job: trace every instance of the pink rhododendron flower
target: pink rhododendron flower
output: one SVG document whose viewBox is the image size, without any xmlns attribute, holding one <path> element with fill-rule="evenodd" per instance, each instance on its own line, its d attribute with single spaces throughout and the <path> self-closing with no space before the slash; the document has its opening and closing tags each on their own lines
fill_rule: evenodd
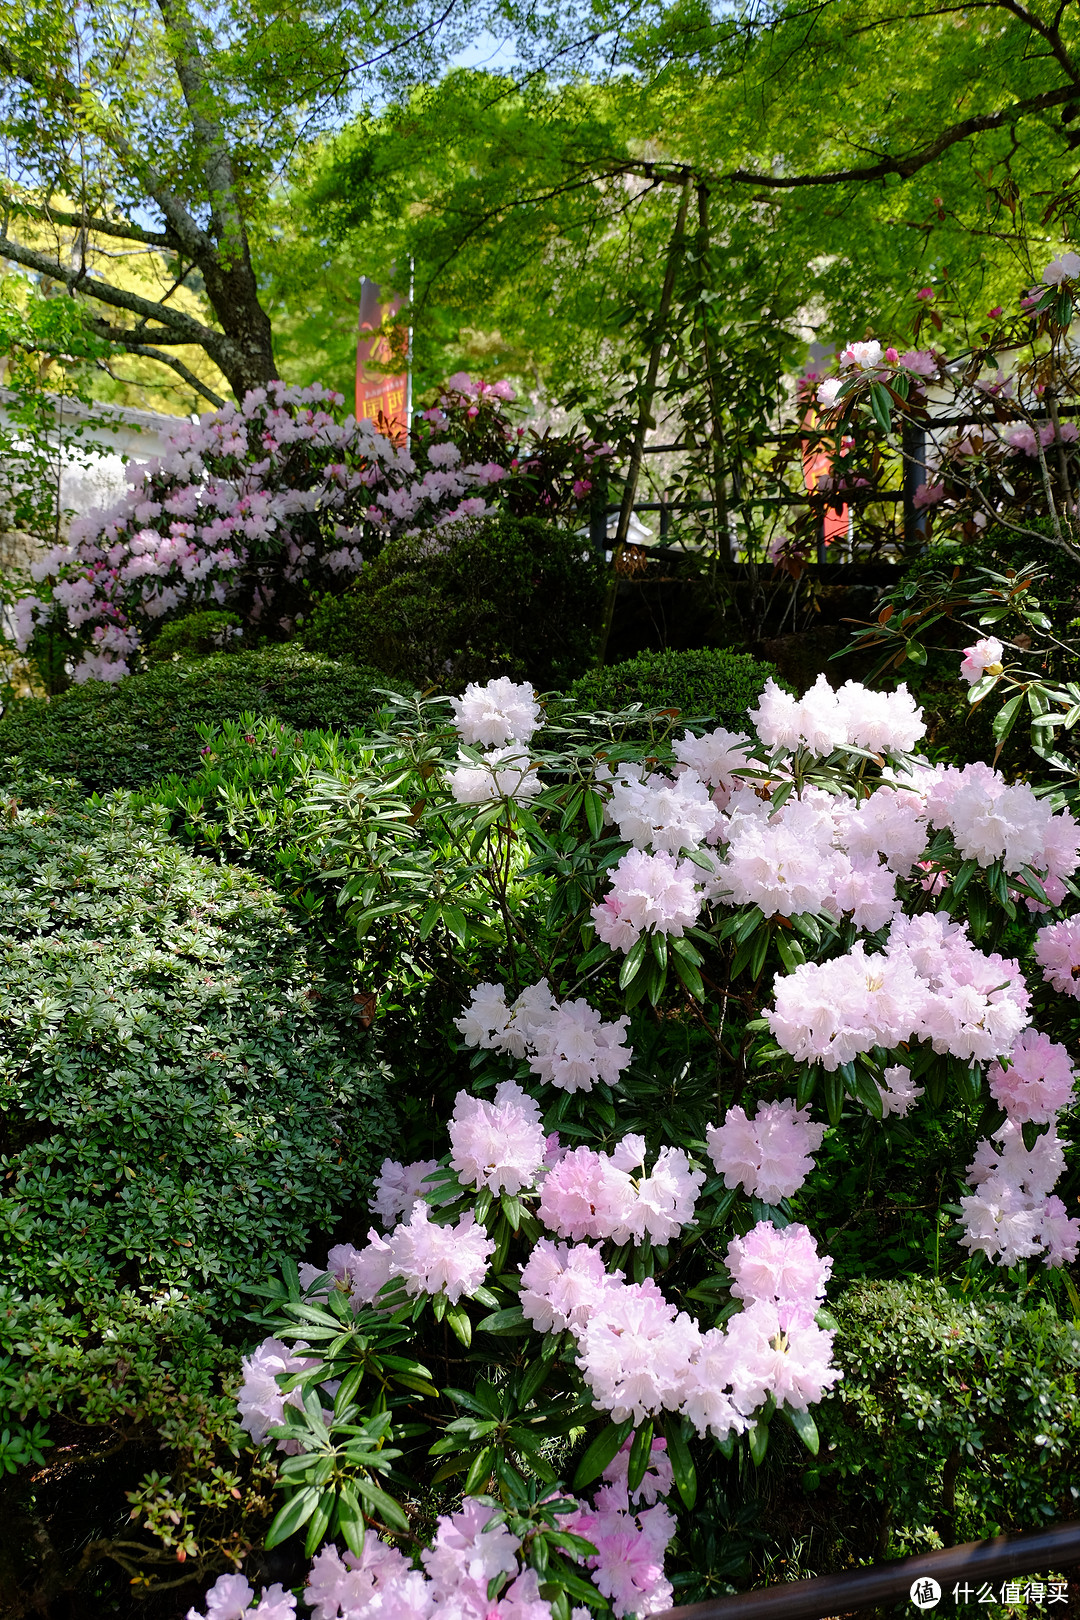
<svg viewBox="0 0 1080 1620">
<path fill-rule="evenodd" d="M 254 1590 L 241 1574 L 221 1574 L 207 1593 L 205 1599 L 207 1613 L 206 1620 L 239 1620 L 247 1611 L 254 1598 Z M 193 1607 L 188 1611 L 187 1620 L 204 1620 Z"/>
<path fill-rule="evenodd" d="M 513 744 L 491 749 L 484 753 L 480 765 L 471 761 L 463 754 L 458 755 L 461 763 L 446 775 L 453 798 L 460 804 L 479 804 L 501 798 L 524 801 L 535 797 L 541 790 L 542 785 L 535 768 L 520 746 Z"/>
<path fill-rule="evenodd" d="M 1035 958 L 1043 970 L 1043 978 L 1059 992 L 1080 999 L 1080 917 L 1073 917 L 1049 925 L 1040 930 L 1036 938 L 1034 952 Z"/>
<path fill-rule="evenodd" d="M 665 853 L 650 854 L 631 848 L 610 872 L 612 886 L 605 898 L 590 909 L 597 936 L 614 950 L 629 951 L 643 933 L 654 932 L 679 937 L 697 921 L 704 892 L 695 880 L 703 874 L 687 859 L 677 861 Z"/>
<path fill-rule="evenodd" d="M 892 1047 L 910 1038 L 918 1025 L 926 999 L 926 986 L 910 960 L 898 955 L 867 954 L 860 940 L 847 955 L 822 963 L 806 963 L 774 981 L 774 1007 L 764 1013 L 777 1043 L 800 1061 L 819 1061 L 830 1071 L 877 1046 Z"/>
<path fill-rule="evenodd" d="M 450 1303 L 456 1304 L 463 1295 L 471 1296 L 483 1283 L 495 1245 L 469 1211 L 453 1226 L 432 1223 L 428 1206 L 422 1202 L 416 1202 L 409 1223 L 402 1223 L 389 1235 L 388 1243 L 392 1256 L 390 1275 L 402 1278 L 407 1293 L 445 1294 Z"/>
<path fill-rule="evenodd" d="M 636 1425 L 665 1408 L 676 1411 L 680 1402 L 685 1371 L 699 1343 L 699 1330 L 687 1315 L 677 1312 L 651 1281 L 640 1284 L 616 1284 L 604 1293 L 602 1312 L 585 1323 L 578 1337 L 581 1372 L 592 1392 L 595 1406 L 610 1412 L 615 1423 L 633 1415 Z"/>
<path fill-rule="evenodd" d="M 945 499 L 946 495 L 946 488 L 943 482 L 930 483 L 922 482 L 915 489 L 912 499 L 913 505 L 916 510 L 925 510 Z"/>
<path fill-rule="evenodd" d="M 454 1113 L 448 1127 L 451 1149 L 450 1162 L 464 1184 L 488 1188 L 494 1195 L 505 1191 L 514 1195 L 533 1186 L 543 1161 L 546 1143 L 538 1104 L 515 1083 L 507 1080 L 497 1086 L 493 1103 L 460 1091 L 456 1096 Z"/>
<path fill-rule="evenodd" d="M 522 1270 L 519 1302 L 526 1317 L 540 1333 L 560 1332 L 569 1327 L 577 1334 L 587 1321 L 600 1312 L 605 1292 L 615 1282 L 623 1280 L 623 1272 L 607 1273 L 600 1251 L 585 1244 L 570 1246 L 539 1238 Z"/>
<path fill-rule="evenodd" d="M 463 697 L 450 699 L 456 728 L 463 742 L 484 747 L 500 747 L 511 742 L 528 743 L 539 726 L 540 710 L 535 690 L 530 683 L 515 683 L 506 677 L 498 677 L 484 684 L 468 683 Z"/>
<path fill-rule="evenodd" d="M 410 1210 L 415 1202 L 429 1190 L 426 1180 L 438 1166 L 436 1160 L 418 1161 L 405 1165 L 387 1158 L 383 1161 L 380 1172 L 375 1182 L 375 1197 L 369 1201 L 369 1207 L 387 1227 L 393 1226 L 401 1216 Z"/>
<path fill-rule="evenodd" d="M 714 836 L 722 825 L 722 818 L 705 785 L 693 771 L 687 770 L 674 779 L 655 773 L 647 773 L 642 767 L 623 765 L 612 779 L 606 816 L 618 825 L 620 837 L 642 850 L 648 847 L 675 855 L 684 850 L 694 850 Z"/>
<path fill-rule="evenodd" d="M 693 772 L 711 788 L 726 795 L 742 780 L 738 773 L 747 767 L 747 755 L 753 743 L 745 734 L 731 732 L 722 727 L 718 727 L 699 737 L 686 733 L 672 744 L 675 757 L 680 765 Z"/>
<path fill-rule="evenodd" d="M 1068 250 L 1048 265 L 1042 273 L 1041 281 L 1048 286 L 1059 286 L 1080 275 L 1080 255 Z"/>
<path fill-rule="evenodd" d="M 840 367 L 856 366 L 864 370 L 870 370 L 880 365 L 882 358 L 882 345 L 874 339 L 861 342 L 851 342 L 842 351 L 839 358 Z"/>
<path fill-rule="evenodd" d="M 626 1015 L 607 1023 L 583 998 L 562 1003 L 534 1032 L 530 1068 L 543 1080 L 567 1092 L 590 1091 L 598 1079 L 613 1086 L 631 1061 L 634 1053 L 623 1043 L 630 1019 Z"/>
<path fill-rule="evenodd" d="M 545 1225 L 559 1236 L 579 1242 L 587 1238 L 600 1241 L 612 1238 L 619 1243 L 630 1241 L 635 1191 L 630 1175 L 615 1165 L 611 1159 L 585 1147 L 569 1150 L 544 1179 L 537 1213 Z"/>
<path fill-rule="evenodd" d="M 741 1185 L 746 1192 L 774 1205 L 796 1193 L 814 1164 L 810 1155 L 820 1147 L 825 1127 L 810 1122 L 809 1109 L 798 1109 L 791 1098 L 779 1102 L 759 1103 L 753 1120 L 740 1105 L 729 1109 L 722 1125 L 705 1127 L 709 1157 L 729 1188 Z"/>
<path fill-rule="evenodd" d="M 267 1439 L 269 1430 L 282 1424 L 285 1404 L 302 1407 L 302 1397 L 298 1388 L 286 1395 L 278 1382 L 278 1377 L 303 1371 L 311 1362 L 295 1347 L 291 1348 L 270 1336 L 241 1361 L 243 1379 L 237 1400 L 241 1428 L 250 1434 L 254 1443 L 259 1446 Z"/>
<path fill-rule="evenodd" d="M 607 1483 L 594 1495 L 594 1505 L 625 1511 L 642 1504 L 651 1505 L 670 1492 L 673 1482 L 672 1467 L 667 1455 L 667 1441 L 661 1438 L 654 1438 L 651 1443 L 649 1461 L 642 1479 L 632 1497 L 628 1493 L 629 1464 L 633 1441 L 631 1436 L 623 1444 L 603 1472 L 603 1480 Z"/>
<path fill-rule="evenodd" d="M 466 1579 L 485 1586 L 497 1574 L 516 1574 L 518 1567 L 518 1541 L 504 1523 L 488 1527 L 495 1515 L 491 1506 L 467 1496 L 456 1513 L 439 1518 L 433 1545 L 421 1553 L 421 1561 L 433 1585 L 436 1599 L 447 1597 Z"/>
<path fill-rule="evenodd" d="M 911 1078 L 910 1070 L 904 1065 L 894 1065 L 884 1069 L 881 1093 L 883 1117 L 905 1117 L 917 1099 L 923 1095 L 925 1089 L 914 1084 Z"/>
<path fill-rule="evenodd" d="M 1004 648 L 1002 643 L 995 637 L 984 638 L 965 650 L 960 670 L 961 677 L 970 685 L 974 685 L 985 673 L 998 674 L 1001 670 Z"/>
<path fill-rule="evenodd" d="M 832 411 L 837 406 L 839 392 L 843 384 L 843 379 L 837 378 L 826 378 L 817 389 L 816 396 L 817 401 L 825 411 Z"/>
<path fill-rule="evenodd" d="M 1066 1048 L 1031 1028 L 1023 1032 L 1009 1055 L 1007 1068 L 995 1062 L 986 1070 L 990 1093 L 1015 1123 L 1051 1123 L 1059 1112 L 1072 1102 L 1076 1075 L 1072 1060 Z"/>
<path fill-rule="evenodd" d="M 761 1221 L 745 1237 L 733 1239 L 728 1248 L 725 1263 L 732 1280 L 731 1292 L 734 1297 L 745 1301 L 764 1300 L 776 1307 L 784 1324 L 796 1319 L 811 1321 L 825 1295 L 825 1286 L 832 1269 L 832 1258 L 819 1255 L 813 1237 L 804 1225 L 792 1225 L 781 1229 L 766 1221 Z"/>
</svg>

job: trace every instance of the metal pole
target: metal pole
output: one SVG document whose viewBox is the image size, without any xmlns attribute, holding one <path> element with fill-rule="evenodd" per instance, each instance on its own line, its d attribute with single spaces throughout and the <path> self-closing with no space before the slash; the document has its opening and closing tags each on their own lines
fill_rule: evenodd
<svg viewBox="0 0 1080 1620">
<path fill-rule="evenodd" d="M 881 1563 L 848 1574 L 819 1577 L 770 1587 L 664 1611 L 655 1620 L 803 1620 L 814 1620 L 908 1600 L 913 1583 L 924 1578 L 936 1581 L 950 1600 L 954 1584 L 978 1585 L 995 1576 L 1058 1570 L 1080 1562 L 1080 1521 L 1071 1521 L 1043 1531 L 1001 1536 L 991 1540 L 969 1543 L 896 1561 Z"/>
</svg>

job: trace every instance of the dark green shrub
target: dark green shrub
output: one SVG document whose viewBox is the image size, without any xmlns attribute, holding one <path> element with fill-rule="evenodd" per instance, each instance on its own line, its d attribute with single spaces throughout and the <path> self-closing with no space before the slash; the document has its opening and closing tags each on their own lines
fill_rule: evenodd
<svg viewBox="0 0 1080 1620">
<path fill-rule="evenodd" d="M 77 778 L 88 792 L 146 788 L 166 774 L 191 774 L 199 765 L 198 724 L 218 725 L 245 712 L 276 717 L 299 730 L 323 728 L 348 732 L 365 724 L 380 702 L 370 688 L 386 679 L 376 672 L 335 663 L 292 646 L 167 663 L 113 685 L 95 682 L 73 688 L 51 700 L 27 700 L 11 706 L 0 721 L 0 769 L 17 764 L 22 772 Z"/>
<path fill-rule="evenodd" d="M 150 1468 L 203 1469 L 201 1489 L 215 1486 L 214 1466 L 234 1467 L 235 1420 L 220 1378 L 236 1365 L 239 1345 L 256 1338 L 257 1289 L 279 1271 L 282 1254 L 325 1253 L 326 1233 L 366 1192 L 371 1169 L 391 1146 L 392 1118 L 384 1072 L 359 1024 L 350 983 L 328 978 L 280 901 L 257 878 L 193 857 L 167 836 L 161 809 L 135 810 L 126 798 L 73 809 L 70 800 L 59 808 L 5 809 L 0 821 L 0 1194 L 0 1431 L 14 1467 L 43 1458 L 31 1501 L 16 1478 L 3 1512 L 32 1524 L 46 1501 L 56 1513 L 66 1478 L 82 1477 L 78 1525 L 115 1536 L 130 1512 L 123 1495 Z M 118 1470 L 114 1501 L 104 1505 L 88 1489 L 102 1446 Z M 49 1441 L 67 1446 L 54 1478 Z M 225 1506 L 243 1498 L 242 1485 L 228 1485 Z M 201 1498 L 190 1493 L 178 1525 Z"/>
<path fill-rule="evenodd" d="M 320 600 L 304 630 L 304 643 L 314 650 L 376 666 L 395 676 L 451 690 L 498 675 L 531 680 L 540 691 L 563 686 L 584 670 L 593 654 L 603 608 L 604 568 L 588 554 L 587 542 L 580 536 L 537 519 L 490 515 L 449 525 L 443 530 L 393 541 L 344 595 Z"/>
<path fill-rule="evenodd" d="M 647 709 L 677 709 L 682 717 L 705 717 L 732 730 L 747 729 L 747 710 L 755 706 L 768 677 L 776 678 L 775 668 L 748 655 L 713 647 L 682 651 L 668 650 L 644 652 L 635 658 L 588 673 L 573 683 L 567 695 L 572 708 L 593 712 L 622 710 L 636 703 Z"/>
<path fill-rule="evenodd" d="M 218 652 L 234 650 L 234 642 L 240 634 L 242 622 L 238 615 L 225 611 L 207 609 L 165 624 L 156 638 L 150 641 L 146 649 L 146 657 L 151 663 L 168 661 L 178 658 L 206 657 Z"/>
<path fill-rule="evenodd" d="M 845 1377 L 817 1415 L 824 1439 L 822 1480 L 835 1486 L 845 1507 L 863 1516 L 868 1552 L 908 1552 L 1074 1518 L 1080 1498 L 1080 1331 L 1043 1301 L 1026 1306 L 996 1297 L 957 1298 L 931 1279 L 853 1285 L 832 1306 L 840 1327 L 835 1349 Z"/>
</svg>

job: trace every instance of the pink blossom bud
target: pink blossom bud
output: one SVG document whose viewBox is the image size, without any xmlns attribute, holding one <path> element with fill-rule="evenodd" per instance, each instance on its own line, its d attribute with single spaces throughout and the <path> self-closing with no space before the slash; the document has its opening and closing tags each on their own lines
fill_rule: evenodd
<svg viewBox="0 0 1080 1620">
<path fill-rule="evenodd" d="M 935 290 L 931 287 L 924 287 L 916 293 L 917 300 L 930 301 L 934 299 L 935 295 Z"/>
</svg>

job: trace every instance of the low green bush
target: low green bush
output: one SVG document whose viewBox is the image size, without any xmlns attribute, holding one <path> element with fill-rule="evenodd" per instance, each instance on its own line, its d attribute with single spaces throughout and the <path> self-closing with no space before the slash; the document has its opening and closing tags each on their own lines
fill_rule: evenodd
<svg viewBox="0 0 1080 1620">
<path fill-rule="evenodd" d="M 221 1397 L 220 1375 L 237 1361 L 237 1345 L 250 1339 L 258 1289 L 280 1266 L 280 1255 L 321 1248 L 344 1210 L 366 1193 L 372 1169 L 391 1146 L 392 1118 L 384 1072 L 358 1019 L 351 983 L 327 976 L 279 899 L 254 877 L 191 856 L 167 835 L 163 811 L 116 797 L 96 806 L 25 809 L 8 802 L 0 821 L 0 1269 L 0 1427 L 16 1462 L 45 1454 L 59 1431 L 69 1443 L 63 1469 L 89 1467 L 103 1436 L 135 1457 L 132 1486 L 146 1469 L 146 1446 L 166 1444 L 177 1423 L 201 1405 L 209 1422 Z M 41 1501 L 52 1487 L 44 1475 L 35 1488 Z M 121 1495 L 114 1505 L 121 1523 L 129 1510 Z"/>
<path fill-rule="evenodd" d="M 958 1297 L 932 1278 L 855 1284 L 832 1307 L 839 1325 L 835 1355 L 845 1371 L 842 1381 L 820 1410 L 818 1424 L 827 1443 L 822 1452 L 822 1483 L 833 1483 L 846 1510 L 863 1517 L 869 1555 L 899 1554 L 1075 1518 L 1080 1500 L 1080 1329 L 1059 1318 L 1047 1302 L 1025 1304 L 997 1297 Z"/>
<path fill-rule="evenodd" d="M 605 571 L 580 536 L 535 518 L 490 515 L 391 543 L 345 594 L 320 600 L 302 633 L 306 646 L 329 655 L 375 665 L 396 677 L 458 691 L 469 681 L 501 675 L 530 680 L 539 690 L 559 689 L 587 668 L 594 651 L 603 609 Z"/>
<path fill-rule="evenodd" d="M 170 661 L 177 659 L 210 656 L 216 652 L 236 650 L 234 644 L 241 634 L 242 622 L 238 615 L 221 610 L 206 609 L 165 624 L 155 638 L 149 642 L 145 650 L 147 659 L 152 663 Z"/>
<path fill-rule="evenodd" d="M 573 683 L 566 697 L 574 709 L 595 712 L 619 711 L 635 704 L 654 710 L 676 709 L 681 717 L 705 717 L 732 730 L 747 730 L 747 711 L 755 706 L 768 677 L 777 678 L 774 667 L 745 654 L 714 648 L 644 652 L 633 659 L 590 672 Z"/>
<path fill-rule="evenodd" d="M 34 699 L 13 704 L 0 720 L 0 773 L 17 765 L 22 772 L 76 778 L 88 792 L 146 788 L 165 775 L 190 775 L 199 765 L 199 724 L 218 725 L 245 712 L 276 718 L 300 731 L 318 728 L 349 732 L 364 725 L 380 704 L 371 687 L 386 681 L 377 671 L 340 664 L 290 646 L 166 663 L 112 685 L 96 681 L 72 688 L 52 700 Z"/>
</svg>

